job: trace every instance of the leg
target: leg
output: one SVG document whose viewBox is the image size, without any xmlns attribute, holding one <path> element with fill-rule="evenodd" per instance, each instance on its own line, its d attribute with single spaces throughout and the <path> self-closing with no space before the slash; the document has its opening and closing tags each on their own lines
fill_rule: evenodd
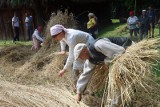
<svg viewBox="0 0 160 107">
<path fill-rule="evenodd" d="M 27 28 L 27 32 L 28 38 L 27 40 L 29 41 L 30 39 L 29 35 L 30 37 L 29 28 Z"/>
<path fill-rule="evenodd" d="M 31 40 L 31 34 L 29 26 L 27 29 L 28 39 L 28 41 Z"/>
<path fill-rule="evenodd" d="M 159 37 L 160 35 L 160 24 L 159 26 Z"/>
<path fill-rule="evenodd" d="M 135 41 L 138 41 L 137 33 L 137 29 L 134 29 L 133 31 L 134 33 Z"/>
<path fill-rule="evenodd" d="M 18 27 L 14 27 L 15 32 L 14 41 L 19 40 L 19 28 Z"/>
<path fill-rule="evenodd" d="M 80 71 L 84 70 L 83 69 L 84 61 L 80 60 L 76 60 L 75 62 L 74 60 L 73 66 L 72 75 L 74 88 L 76 88 L 77 81 L 79 77 L 80 73 Z M 75 91 L 76 91 L 76 90 L 75 89 Z"/>
<path fill-rule="evenodd" d="M 39 44 L 38 40 L 34 37 L 32 38 L 33 44 L 33 50 L 35 50 L 37 52 L 39 49 Z"/>
<path fill-rule="evenodd" d="M 16 27 L 13 28 L 14 32 L 13 41 L 13 44 L 15 42 L 16 32 Z"/>
<path fill-rule="evenodd" d="M 140 29 L 140 40 L 144 39 L 143 38 L 143 31 L 144 30 Z"/>
<path fill-rule="evenodd" d="M 17 41 L 19 41 L 19 26 L 17 29 Z"/>
<path fill-rule="evenodd" d="M 133 33 L 133 29 L 130 29 L 129 32 L 130 32 L 130 36 L 131 40 L 133 40 L 133 36 L 132 38 Z"/>
<path fill-rule="evenodd" d="M 151 34 L 152 30 L 152 24 L 150 23 L 148 32 L 149 34 L 148 33 L 148 38 L 151 38 L 152 36 L 152 32 Z"/>
<path fill-rule="evenodd" d="M 152 38 L 154 38 L 154 30 L 155 26 L 153 22 L 152 27 Z"/>
<path fill-rule="evenodd" d="M 147 30 L 144 30 L 144 38 L 148 37 L 147 36 Z"/>
<path fill-rule="evenodd" d="M 72 72 L 73 84 L 74 92 L 76 92 L 76 87 L 77 81 L 79 77 L 80 72 L 78 71 L 80 70 L 73 69 Z"/>
<path fill-rule="evenodd" d="M 32 34 L 34 32 L 32 31 L 32 27 L 30 27 L 30 37 L 29 35 L 31 41 Z"/>
</svg>

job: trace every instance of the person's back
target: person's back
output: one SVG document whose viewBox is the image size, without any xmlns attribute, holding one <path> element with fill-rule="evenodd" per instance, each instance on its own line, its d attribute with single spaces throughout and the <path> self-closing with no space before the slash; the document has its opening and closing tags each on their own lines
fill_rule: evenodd
<svg viewBox="0 0 160 107">
<path fill-rule="evenodd" d="M 72 29 L 67 29 L 66 35 L 70 37 L 68 38 L 67 42 L 70 43 L 72 38 L 73 41 L 74 39 L 74 42 L 81 43 L 86 43 L 90 35 L 89 33 L 78 30 Z"/>
</svg>

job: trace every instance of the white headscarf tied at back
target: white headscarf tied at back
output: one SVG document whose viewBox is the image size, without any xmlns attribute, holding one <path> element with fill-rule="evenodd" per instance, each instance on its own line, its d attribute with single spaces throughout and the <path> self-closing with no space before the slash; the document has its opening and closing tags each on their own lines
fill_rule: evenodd
<svg viewBox="0 0 160 107">
<path fill-rule="evenodd" d="M 50 29 L 50 33 L 52 37 L 55 36 L 63 31 L 66 32 L 68 31 L 66 30 L 68 29 L 64 28 L 65 27 L 59 24 L 56 25 L 52 26 Z"/>
</svg>

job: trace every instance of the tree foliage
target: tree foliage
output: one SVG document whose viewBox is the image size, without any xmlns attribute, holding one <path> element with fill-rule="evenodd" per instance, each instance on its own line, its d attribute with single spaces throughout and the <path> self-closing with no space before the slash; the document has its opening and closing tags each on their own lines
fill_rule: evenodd
<svg viewBox="0 0 160 107">
<path fill-rule="evenodd" d="M 129 8 L 134 7 L 136 1 L 136 6 L 145 8 L 151 5 L 155 7 L 159 7 L 160 5 L 160 0 L 118 0 L 119 1 L 122 2 L 120 3 Z M 116 1 L 117 1 L 117 0 L 114 0 Z"/>
</svg>

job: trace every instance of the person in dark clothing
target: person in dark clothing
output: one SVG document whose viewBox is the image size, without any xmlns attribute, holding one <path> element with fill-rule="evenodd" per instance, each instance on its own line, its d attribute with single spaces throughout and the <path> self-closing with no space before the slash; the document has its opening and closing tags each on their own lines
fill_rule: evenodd
<svg viewBox="0 0 160 107">
<path fill-rule="evenodd" d="M 140 38 L 141 40 L 145 38 L 146 38 L 147 34 L 148 34 L 149 24 L 149 18 L 146 13 L 146 10 L 142 10 L 142 15 L 140 16 L 138 21 L 140 28 L 139 27 L 140 33 Z"/>
<path fill-rule="evenodd" d="M 149 6 L 148 9 L 149 23 L 149 33 L 148 38 L 154 38 L 154 32 L 155 24 L 156 16 L 155 12 L 151 6 Z"/>
</svg>

